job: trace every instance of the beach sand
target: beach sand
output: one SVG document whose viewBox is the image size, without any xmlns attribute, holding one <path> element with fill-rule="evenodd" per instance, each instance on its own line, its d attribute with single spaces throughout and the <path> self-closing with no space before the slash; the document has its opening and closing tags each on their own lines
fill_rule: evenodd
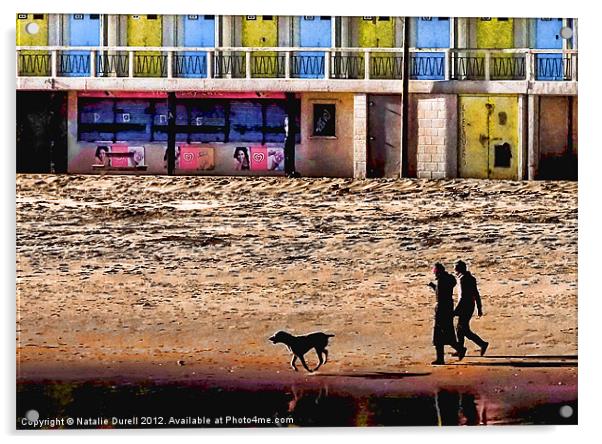
<svg viewBox="0 0 602 444">
<path fill-rule="evenodd" d="M 20 382 L 101 380 L 124 381 L 225 381 L 233 387 L 306 385 L 315 388 L 327 384 L 340 392 L 392 394 L 431 393 L 442 387 L 475 392 L 493 401 L 501 399 L 512 408 L 540 403 L 577 400 L 577 182 L 518 182 L 471 180 L 372 180 L 200 177 L 156 177 L 16 175 L 17 262 L 17 377 Z M 468 356 L 460 363 L 448 354 L 448 366 L 433 367 L 432 323 L 435 294 L 425 285 L 432 280 L 431 265 L 440 260 L 451 270 L 456 259 L 464 259 L 479 282 L 485 315 L 472 321 L 472 328 L 491 344 L 486 356 L 480 358 L 477 346 L 468 342 Z M 332 332 L 329 361 L 315 376 L 291 371 L 289 352 L 281 345 L 273 345 L 266 339 L 278 329 L 301 335 L 313 331 Z M 312 351 L 307 356 L 311 367 L 317 364 Z"/>
</svg>

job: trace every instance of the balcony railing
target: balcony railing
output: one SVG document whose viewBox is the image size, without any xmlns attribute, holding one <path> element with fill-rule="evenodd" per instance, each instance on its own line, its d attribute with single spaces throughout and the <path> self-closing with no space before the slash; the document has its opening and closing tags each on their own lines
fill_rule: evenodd
<svg viewBox="0 0 602 444">
<path fill-rule="evenodd" d="M 403 57 L 401 48 L 178 48 L 156 47 L 53 47 L 23 46 L 17 48 L 17 77 L 67 77 L 186 78 L 244 78 L 398 80 L 403 78 Z M 577 81 L 577 50 L 486 49 L 420 49 L 410 48 L 410 80 L 514 80 Z"/>
</svg>

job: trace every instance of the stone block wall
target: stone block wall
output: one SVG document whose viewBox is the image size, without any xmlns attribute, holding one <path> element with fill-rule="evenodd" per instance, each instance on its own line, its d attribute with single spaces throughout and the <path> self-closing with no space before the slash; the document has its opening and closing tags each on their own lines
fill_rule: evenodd
<svg viewBox="0 0 602 444">
<path fill-rule="evenodd" d="M 366 94 L 355 94 L 353 102 L 353 148 L 354 170 L 353 177 L 359 179 L 366 179 L 367 145 L 367 98 Z"/>
<path fill-rule="evenodd" d="M 417 132 L 416 167 L 417 178 L 438 179 L 457 177 L 457 99 L 455 95 L 435 96 L 425 96 L 416 97 L 417 124 L 415 127 Z"/>
</svg>

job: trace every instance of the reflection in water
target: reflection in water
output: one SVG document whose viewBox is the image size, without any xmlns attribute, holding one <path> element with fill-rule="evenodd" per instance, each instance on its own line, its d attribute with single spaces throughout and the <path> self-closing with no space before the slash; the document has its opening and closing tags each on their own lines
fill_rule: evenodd
<svg viewBox="0 0 602 444">
<path fill-rule="evenodd" d="M 472 425 L 487 424 L 486 409 L 484 401 L 481 409 L 482 413 L 480 415 L 477 407 L 477 403 L 475 395 L 467 393 L 459 393 L 442 390 L 435 394 L 434 399 L 437 418 L 437 425 Z"/>
<path fill-rule="evenodd" d="M 576 424 L 576 414 L 570 419 L 563 418 L 558 414 L 560 406 L 568 404 L 576 411 L 577 402 L 535 406 L 518 411 L 511 406 L 493 405 L 495 413 L 494 422 L 487 415 L 487 402 L 476 394 L 442 389 L 432 395 L 418 396 L 406 395 L 354 396 L 348 392 L 332 392 L 326 383 L 315 381 L 310 387 L 299 384 L 269 389 L 256 390 L 169 384 L 110 385 L 82 383 L 17 384 L 17 417 L 22 418 L 28 410 L 35 409 L 40 413 L 40 418 L 67 417 L 109 417 L 126 418 L 147 416 L 180 417 L 250 417 L 271 418 L 271 424 L 251 423 L 242 426 L 276 426 L 274 419 L 292 418 L 294 426 L 418 426 L 473 425 L 493 423 Z M 170 427 L 196 427 L 195 424 L 179 423 Z M 213 422 L 208 427 L 236 426 L 231 423 L 218 425 Z M 127 424 L 118 424 L 114 427 L 127 427 Z M 17 428 L 26 428 L 18 421 Z"/>
</svg>

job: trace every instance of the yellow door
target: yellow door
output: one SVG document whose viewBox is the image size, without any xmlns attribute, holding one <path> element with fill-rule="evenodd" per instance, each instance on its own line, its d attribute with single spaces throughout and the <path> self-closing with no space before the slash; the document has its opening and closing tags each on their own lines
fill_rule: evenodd
<svg viewBox="0 0 602 444">
<path fill-rule="evenodd" d="M 395 46 L 395 22 L 393 17 L 385 16 L 375 17 L 359 17 L 358 41 L 359 47 L 368 48 L 391 48 Z M 385 53 L 371 53 L 371 76 L 376 78 L 380 77 L 389 78 L 396 72 L 395 67 L 395 59 L 391 54 Z M 362 55 L 360 64 L 363 68 L 364 61 Z"/>
<path fill-rule="evenodd" d="M 359 46 L 367 48 L 390 47 L 394 47 L 395 36 L 394 33 L 394 22 L 393 17 L 378 17 L 363 17 L 359 18 Z"/>
<path fill-rule="evenodd" d="M 477 48 L 490 49 L 507 49 L 513 47 L 513 18 L 477 18 L 476 32 L 477 36 Z M 490 73 L 491 79 L 513 79 L 517 73 L 518 67 L 513 64 L 518 61 L 514 59 L 512 54 L 494 54 L 491 59 L 490 66 Z M 481 58 L 480 63 L 485 64 Z M 479 54 L 480 58 L 485 56 Z"/>
<path fill-rule="evenodd" d="M 477 96 L 461 96 L 459 99 L 459 132 L 458 136 L 459 144 L 458 173 L 460 177 L 467 178 L 488 178 L 488 173 L 489 153 L 487 113 L 486 108 L 488 98 Z"/>
<path fill-rule="evenodd" d="M 27 14 L 21 13 L 17 14 L 16 31 L 16 46 L 48 46 L 48 14 Z M 21 51 L 19 58 L 19 67 L 20 75 L 29 76 L 49 76 L 51 71 L 50 68 L 50 54 L 46 51 Z"/>
<path fill-rule="evenodd" d="M 502 19 L 498 18 L 477 18 L 476 30 L 477 32 L 477 48 L 503 49 L 513 47 L 513 19 L 511 18 Z"/>
<path fill-rule="evenodd" d="M 488 98 L 489 110 L 489 178 L 496 179 L 511 179 L 516 180 L 518 177 L 518 98 L 515 96 L 493 96 Z"/>
<path fill-rule="evenodd" d="M 460 177 L 469 178 L 518 179 L 518 100 L 516 96 L 461 96 L 459 102 L 459 130 L 458 173 Z"/>
<path fill-rule="evenodd" d="M 277 16 L 244 16 L 242 20 L 242 45 L 245 47 L 278 47 L 278 37 Z M 262 77 L 276 77 L 279 71 L 278 56 L 277 52 L 262 51 L 264 52 L 252 52 L 251 70 L 253 76 Z"/>
<path fill-rule="evenodd" d="M 162 46 L 162 17 L 157 15 L 128 15 L 127 38 L 128 46 L 145 46 L 158 47 Z M 159 77 L 162 75 L 164 60 L 159 51 L 141 51 L 135 53 L 135 64 L 134 71 L 136 76 L 147 77 Z"/>
</svg>

